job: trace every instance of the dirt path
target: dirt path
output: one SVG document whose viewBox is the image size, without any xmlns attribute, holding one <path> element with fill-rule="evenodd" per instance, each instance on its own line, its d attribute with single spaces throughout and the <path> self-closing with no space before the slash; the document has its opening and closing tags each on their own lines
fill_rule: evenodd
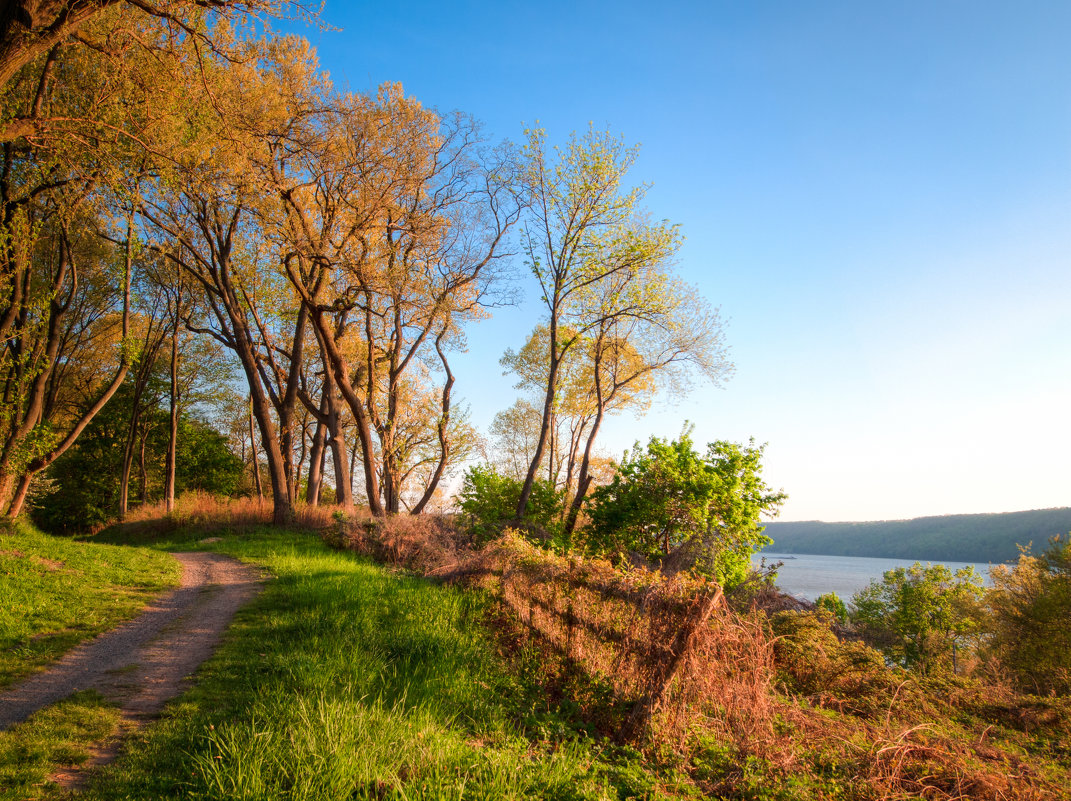
<svg viewBox="0 0 1071 801">
<path fill-rule="evenodd" d="M 0 730 L 22 721 L 40 708 L 63 699 L 80 690 L 93 689 L 120 706 L 125 733 L 158 714 L 166 702 L 186 689 L 190 674 L 213 653 L 235 612 L 259 592 L 262 575 L 254 568 L 228 557 L 209 552 L 175 553 L 183 567 L 180 588 L 156 600 L 139 617 L 72 650 L 50 668 L 32 676 L 0 695 Z M 91 762 L 99 764 L 114 756 L 116 744 L 100 749 Z M 58 780 L 78 780 L 65 775 Z"/>
</svg>

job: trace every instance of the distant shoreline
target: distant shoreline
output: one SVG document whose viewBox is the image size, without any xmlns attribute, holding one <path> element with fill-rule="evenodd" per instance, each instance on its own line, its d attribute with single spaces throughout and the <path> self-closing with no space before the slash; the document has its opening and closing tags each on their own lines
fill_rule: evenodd
<svg viewBox="0 0 1071 801">
<path fill-rule="evenodd" d="M 1034 553 L 1044 550 L 1051 537 L 1071 533 L 1071 507 L 995 514 L 975 514 L 917 518 L 913 520 L 827 523 L 822 521 L 774 522 L 767 524 L 765 533 L 775 541 L 763 551 L 786 554 L 902 559 L 935 562 L 946 561 L 1001 564 L 1017 562 L 1021 546 L 1031 545 Z"/>
</svg>

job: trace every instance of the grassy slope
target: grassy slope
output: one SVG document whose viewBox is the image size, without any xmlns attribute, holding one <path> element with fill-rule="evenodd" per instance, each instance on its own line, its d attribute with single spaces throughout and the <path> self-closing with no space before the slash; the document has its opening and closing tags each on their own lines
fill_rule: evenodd
<svg viewBox="0 0 1071 801">
<path fill-rule="evenodd" d="M 262 529 L 203 544 L 203 529 L 154 545 L 158 548 L 212 548 L 265 566 L 274 577 L 261 597 L 240 613 L 219 653 L 200 671 L 197 685 L 131 744 L 125 756 L 92 779 L 84 794 L 90 799 L 222 798 L 681 798 L 702 795 L 694 782 L 727 797 L 783 801 L 820 798 L 869 799 L 908 791 L 919 776 L 944 786 L 1006 773 L 1045 775 L 1059 786 L 1067 786 L 1066 725 L 1049 726 L 1055 707 L 1042 704 L 1024 725 L 1019 708 L 983 698 L 938 709 L 930 701 L 903 704 L 914 691 L 896 676 L 870 676 L 850 657 L 851 667 L 829 663 L 830 655 L 857 646 L 823 642 L 797 660 L 816 686 L 788 678 L 779 735 L 768 758 L 740 758 L 716 739 L 692 752 L 687 777 L 673 761 L 653 765 L 638 753 L 594 737 L 578 718 L 572 687 L 548 693 L 542 683 L 556 678 L 542 650 L 520 643 L 504 657 L 495 646 L 509 626 L 492 636 L 485 625 L 492 605 L 474 593 L 445 588 L 374 565 L 354 555 L 329 551 L 311 534 Z M 42 781 L 52 764 L 83 759 L 87 743 L 115 732 L 115 711 L 88 693 L 39 714 L 0 740 L 0 799 L 60 798 L 64 793 Z M 888 768 L 891 753 L 905 778 L 888 787 L 873 777 Z M 834 707 L 867 707 L 862 714 L 811 708 L 813 700 L 828 696 Z M 903 732 L 924 730 L 926 742 L 905 746 Z M 970 768 L 984 751 L 988 767 Z"/>
<path fill-rule="evenodd" d="M 1018 559 L 1018 545 L 1032 543 L 1035 551 L 1043 549 L 1049 537 L 1071 532 L 1071 507 L 999 514 L 959 515 L 919 518 L 911 520 L 850 523 L 826 523 L 817 521 L 769 523 L 765 532 L 775 541 L 767 550 L 777 553 L 796 553 L 915 559 L 925 561 L 1006 562 Z"/>
<path fill-rule="evenodd" d="M 79 642 L 96 635 L 135 615 L 155 595 L 179 582 L 180 565 L 167 554 L 144 549 L 80 543 L 73 540 L 45 535 L 23 523 L 0 526 L 0 688 L 57 658 Z"/>
<path fill-rule="evenodd" d="M 671 770 L 658 775 L 640 766 L 635 755 L 590 738 L 555 705 L 546 703 L 538 683 L 538 660 L 515 654 L 509 670 L 478 621 L 485 612 L 480 597 L 395 573 L 351 555 L 329 551 L 313 536 L 265 529 L 229 537 L 208 547 L 264 565 L 276 577 L 254 604 L 240 612 L 222 649 L 202 670 L 197 687 L 169 709 L 168 714 L 86 790 L 89 799 L 185 797 L 203 799 L 288 797 L 294 799 L 375 798 L 613 798 L 694 795 L 694 787 Z M 156 547 L 191 547 L 173 540 Z"/>
</svg>

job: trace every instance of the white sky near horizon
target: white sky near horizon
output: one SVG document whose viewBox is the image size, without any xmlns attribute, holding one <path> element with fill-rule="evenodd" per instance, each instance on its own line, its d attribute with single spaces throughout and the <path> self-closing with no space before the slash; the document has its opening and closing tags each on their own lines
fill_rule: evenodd
<svg viewBox="0 0 1071 801">
<path fill-rule="evenodd" d="M 880 520 L 943 514 L 1010 511 L 1071 505 L 1071 46 L 1071 3 L 920 0 L 884 5 L 855 2 L 691 2 L 640 3 L 364 2 L 327 1 L 323 19 L 336 29 L 293 28 L 312 40 L 336 84 L 363 92 L 394 80 L 427 105 L 470 112 L 497 138 L 520 140 L 525 123 L 539 123 L 555 141 L 594 122 L 643 145 L 633 178 L 653 184 L 646 201 L 652 216 L 680 223 L 687 238 L 677 271 L 721 310 L 737 374 L 722 388 L 699 387 L 675 404 L 660 398 L 647 416 L 616 418 L 605 429 L 601 449 L 611 455 L 650 435 L 675 436 L 690 419 L 697 440 L 767 441 L 765 478 L 790 494 L 780 520 Z M 469 329 L 469 352 L 456 360 L 457 386 L 482 429 L 517 396 L 497 361 L 507 347 L 518 348 L 540 317 L 535 292 L 517 263 L 527 301 Z"/>
</svg>

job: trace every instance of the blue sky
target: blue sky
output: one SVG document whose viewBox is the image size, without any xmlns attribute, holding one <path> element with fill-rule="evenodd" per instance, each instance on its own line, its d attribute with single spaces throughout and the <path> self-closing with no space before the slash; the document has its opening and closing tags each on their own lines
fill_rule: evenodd
<svg viewBox="0 0 1071 801">
<path fill-rule="evenodd" d="M 721 309 L 738 374 L 722 389 L 699 387 L 683 402 L 659 402 L 647 416 L 613 421 L 602 442 L 605 452 L 618 453 L 638 438 L 675 435 L 691 419 L 698 438 L 768 441 L 766 478 L 790 494 L 781 519 L 868 520 L 1071 505 L 1071 46 L 1071 4 L 1064 2 L 660 2 L 329 2 L 323 20 L 340 30 L 304 29 L 337 85 L 364 92 L 394 80 L 427 105 L 476 115 L 496 138 L 520 139 L 524 125 L 538 123 L 555 141 L 594 122 L 643 145 L 633 178 L 653 184 L 647 204 L 653 216 L 680 223 L 687 238 L 678 272 Z M 517 394 L 497 364 L 504 348 L 520 346 L 540 313 L 529 301 L 471 329 L 470 350 L 458 363 L 458 387 L 482 427 Z"/>
</svg>

